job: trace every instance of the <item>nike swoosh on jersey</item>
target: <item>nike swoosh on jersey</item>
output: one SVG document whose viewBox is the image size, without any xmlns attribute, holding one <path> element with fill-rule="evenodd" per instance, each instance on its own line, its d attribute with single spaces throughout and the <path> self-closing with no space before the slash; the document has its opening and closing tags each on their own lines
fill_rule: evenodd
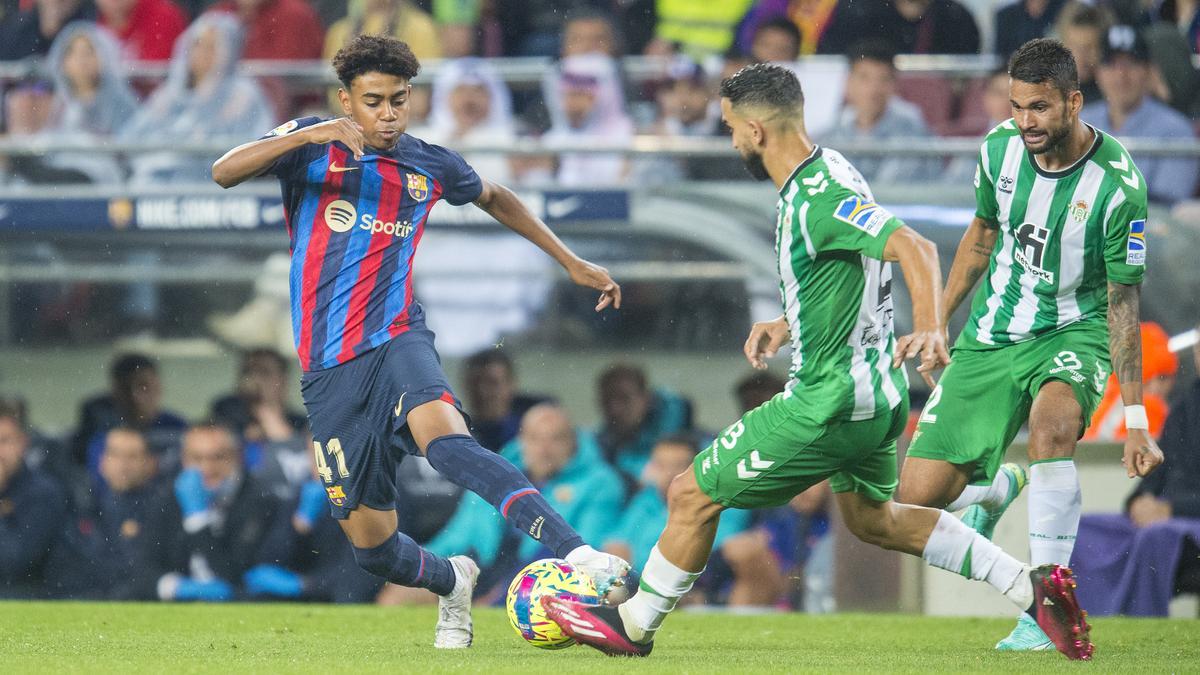
<svg viewBox="0 0 1200 675">
<path fill-rule="evenodd" d="M 395 416 L 398 417 L 402 414 L 403 399 L 407 392 L 401 394 L 401 396 L 394 411 Z"/>
<path fill-rule="evenodd" d="M 335 163 L 329 166 L 329 171 L 335 173 L 346 172 L 351 171 L 358 170 L 359 167 L 349 167 L 339 166 Z"/>
</svg>

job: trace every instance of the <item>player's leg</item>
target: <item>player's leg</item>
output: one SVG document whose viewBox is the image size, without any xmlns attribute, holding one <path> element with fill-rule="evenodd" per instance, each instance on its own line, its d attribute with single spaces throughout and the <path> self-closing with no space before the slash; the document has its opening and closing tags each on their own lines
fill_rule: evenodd
<svg viewBox="0 0 1200 675">
<path fill-rule="evenodd" d="M 407 412 L 407 427 L 416 446 L 438 472 L 452 482 L 479 495 L 495 507 L 510 525 L 538 540 L 558 556 L 573 564 L 591 578 L 602 596 L 628 573 L 629 565 L 620 558 L 594 549 L 556 512 L 522 472 L 497 453 L 485 449 L 471 436 L 462 413 L 446 400 L 439 398 L 419 404 Z"/>
<path fill-rule="evenodd" d="M 1017 466 L 1000 468 L 1004 452 L 1024 421 L 1029 399 L 1011 372 L 1012 353 L 1004 349 L 977 351 L 955 350 L 955 362 L 947 369 L 923 410 L 905 461 L 896 498 L 900 502 L 955 511 L 978 504 L 989 518 L 982 528 L 986 536 L 1024 486 L 1024 474 Z"/>
</svg>

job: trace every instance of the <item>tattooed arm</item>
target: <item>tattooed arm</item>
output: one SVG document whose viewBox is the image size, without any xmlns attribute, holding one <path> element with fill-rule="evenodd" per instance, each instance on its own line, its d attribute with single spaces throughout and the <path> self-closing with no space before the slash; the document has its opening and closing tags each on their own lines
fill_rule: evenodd
<svg viewBox="0 0 1200 675">
<path fill-rule="evenodd" d="M 971 292 L 982 275 L 987 271 L 999 231 L 995 224 L 981 218 L 975 217 L 962 237 L 956 253 L 942 297 L 942 326 L 948 326 L 950 317 L 966 297 Z"/>
<path fill-rule="evenodd" d="M 1143 405 L 1141 349 L 1139 317 L 1140 285 L 1126 285 L 1109 281 L 1108 286 L 1108 321 L 1111 362 L 1120 387 L 1123 402 L 1126 406 Z M 1149 475 L 1163 460 L 1163 455 L 1147 429 L 1128 429 L 1122 462 L 1125 466 L 1129 477 Z"/>
</svg>

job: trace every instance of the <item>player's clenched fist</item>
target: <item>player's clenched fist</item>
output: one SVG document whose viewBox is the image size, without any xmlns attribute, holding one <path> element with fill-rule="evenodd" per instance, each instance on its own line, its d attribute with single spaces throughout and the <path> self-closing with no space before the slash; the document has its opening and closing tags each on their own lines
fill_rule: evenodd
<svg viewBox="0 0 1200 675">
<path fill-rule="evenodd" d="M 744 354 L 754 369 L 763 370 L 768 367 L 764 359 L 773 357 L 777 352 L 790 338 L 790 331 L 786 318 L 782 316 L 771 321 L 754 323 L 744 346 Z"/>
<path fill-rule="evenodd" d="M 366 143 L 362 126 L 347 117 L 343 117 L 330 120 L 307 127 L 302 132 L 310 143 L 317 144 L 326 144 L 336 141 L 343 143 L 352 151 L 355 159 L 362 159 Z"/>
</svg>

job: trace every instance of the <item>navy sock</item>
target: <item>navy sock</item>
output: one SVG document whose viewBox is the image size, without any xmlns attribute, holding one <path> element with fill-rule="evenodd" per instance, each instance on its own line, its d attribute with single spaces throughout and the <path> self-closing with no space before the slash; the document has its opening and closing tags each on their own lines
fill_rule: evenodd
<svg viewBox="0 0 1200 675">
<path fill-rule="evenodd" d="M 374 548 L 365 549 L 354 547 L 354 557 L 361 568 L 400 586 L 425 588 L 439 595 L 447 595 L 453 590 L 456 579 L 453 567 L 448 560 L 426 551 L 407 535 L 397 532 L 385 542 Z"/>
<path fill-rule="evenodd" d="M 452 482 L 479 495 L 495 507 L 509 524 L 540 542 L 561 558 L 584 543 L 582 537 L 555 511 L 548 504 L 542 495 L 516 467 L 499 455 L 484 448 L 470 435 L 447 435 L 435 439 L 427 445 L 426 457 L 433 468 Z"/>
</svg>

